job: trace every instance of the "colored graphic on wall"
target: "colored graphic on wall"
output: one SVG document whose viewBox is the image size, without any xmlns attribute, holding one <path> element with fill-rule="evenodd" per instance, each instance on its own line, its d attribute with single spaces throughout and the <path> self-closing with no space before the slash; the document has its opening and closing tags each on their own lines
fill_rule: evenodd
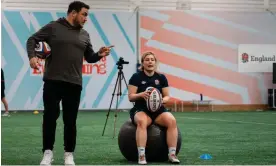
<svg viewBox="0 0 276 166">
<path fill-rule="evenodd" d="M 222 12 L 176 11 L 145 11 L 140 14 L 141 18 L 140 39 L 142 52 L 148 50 L 155 52 L 159 61 L 159 70 L 167 76 L 170 86 L 171 96 L 176 100 L 188 101 L 195 100 L 200 100 L 200 94 L 203 94 L 203 100 L 214 100 L 215 104 L 267 104 L 267 89 L 272 87 L 272 74 L 256 73 L 242 73 L 238 72 L 238 44 L 276 44 L 276 22 L 274 17 L 268 13 L 258 13 Z"/>
<path fill-rule="evenodd" d="M 89 32 L 93 48 L 96 52 L 101 46 L 115 45 L 111 52 L 111 55 L 103 59 L 96 63 L 90 64 L 84 61 L 82 70 L 83 72 L 83 89 L 81 98 L 80 109 L 108 109 L 115 86 L 118 71 L 116 63 L 121 57 L 130 62 L 128 65 L 124 65 L 123 71 L 127 81 L 136 70 L 137 61 L 136 54 L 136 17 L 130 17 L 133 13 L 107 12 L 90 12 L 89 18 L 84 28 Z M 4 11 L 2 14 L 2 64 L 1 66 L 5 72 L 6 84 L 6 97 L 9 103 L 10 110 L 24 110 L 43 109 L 42 95 L 43 89 L 42 72 L 44 67 L 44 63 L 42 60 L 40 71 L 34 70 L 29 67 L 29 60 L 26 51 L 26 42 L 29 36 L 51 21 L 66 16 L 66 12 L 37 12 L 15 11 Z M 133 106 L 128 100 L 127 95 L 127 88 L 125 84 L 122 84 L 122 95 L 117 102 L 120 109 L 129 108 Z M 112 107 L 115 108 L 116 101 L 114 101 Z"/>
<path fill-rule="evenodd" d="M 267 13 L 247 13 L 247 14 L 231 12 L 161 11 L 142 11 L 140 15 L 140 44 L 141 52 L 149 50 L 155 52 L 159 61 L 158 70 L 166 75 L 169 81 L 171 95 L 173 99 L 185 101 L 199 100 L 202 93 L 204 100 L 214 100 L 214 104 L 267 104 L 267 89 L 272 87 L 272 73 L 239 73 L 238 68 L 238 45 L 243 44 L 276 44 L 276 25 L 275 18 Z M 127 81 L 136 70 L 137 64 L 136 60 L 137 32 L 136 17 L 131 13 L 109 12 L 91 12 L 87 23 L 84 28 L 89 32 L 94 49 L 98 50 L 101 46 L 116 45 L 109 57 L 93 64 L 83 63 L 83 90 L 81 98 L 80 109 L 108 109 L 112 96 L 118 71 L 116 64 L 120 57 L 129 62 L 129 65 L 125 65 L 123 70 Z M 6 80 L 6 96 L 12 110 L 43 109 L 42 95 L 43 85 L 41 72 L 30 68 L 25 46 L 28 37 L 49 22 L 65 16 L 65 12 L 37 12 L 15 11 L 3 11 L 2 16 L 2 50 L 1 60 Z M 119 108 L 130 108 L 134 105 L 127 100 L 127 89 L 123 81 L 122 88 L 122 96 L 119 100 Z M 41 62 L 41 71 L 45 63 Z M 113 109 L 117 102 L 113 102 Z"/>
</svg>

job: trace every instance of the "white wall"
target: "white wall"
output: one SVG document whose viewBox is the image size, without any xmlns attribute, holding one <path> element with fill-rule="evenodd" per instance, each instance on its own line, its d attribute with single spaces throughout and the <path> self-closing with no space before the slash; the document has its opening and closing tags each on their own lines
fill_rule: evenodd
<svg viewBox="0 0 276 166">
<path fill-rule="evenodd" d="M 207 10 L 232 11 L 265 11 L 268 9 L 271 11 L 276 11 L 276 0 L 82 0 L 86 3 L 90 5 L 92 10 L 102 10 L 125 11 L 134 11 L 138 5 L 140 9 L 163 10 L 167 9 L 170 10 L 185 10 L 189 9 L 194 10 Z M 2 7 L 6 9 L 18 9 L 37 10 L 66 10 L 68 5 L 72 1 L 70 0 L 16 0 L 2 0 Z"/>
</svg>

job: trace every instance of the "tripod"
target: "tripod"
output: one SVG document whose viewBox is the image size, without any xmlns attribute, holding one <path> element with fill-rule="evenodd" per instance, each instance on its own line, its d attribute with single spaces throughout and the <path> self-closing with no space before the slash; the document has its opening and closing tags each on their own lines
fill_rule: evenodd
<svg viewBox="0 0 276 166">
<path fill-rule="evenodd" d="M 118 102 L 119 95 L 121 97 L 122 94 L 121 89 L 122 84 L 121 82 L 123 79 L 127 88 L 127 83 L 122 70 L 123 69 L 123 65 L 122 64 L 124 63 L 117 63 L 118 67 L 117 66 L 118 71 L 119 69 L 118 74 L 115 85 L 112 95 L 112 97 L 108 112 L 106 116 L 107 116 L 104 127 L 102 135 L 103 137 L 105 130 L 108 119 L 111 109 L 111 107 L 115 93 L 117 87 L 117 95 L 116 93 L 117 97 L 116 108 L 114 118 L 114 130 L 113 139 L 115 136 L 115 132 L 117 116 Z"/>
</svg>

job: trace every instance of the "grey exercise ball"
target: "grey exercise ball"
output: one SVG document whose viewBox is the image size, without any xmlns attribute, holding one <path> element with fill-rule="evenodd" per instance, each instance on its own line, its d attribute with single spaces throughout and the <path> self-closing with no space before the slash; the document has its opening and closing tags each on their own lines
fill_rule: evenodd
<svg viewBox="0 0 276 166">
<path fill-rule="evenodd" d="M 166 141 L 166 128 L 160 126 L 155 124 L 153 124 L 148 127 L 147 134 L 146 156 L 147 161 L 155 161 L 159 162 L 164 161 L 168 161 L 168 147 Z M 136 125 L 133 124 L 130 119 L 124 123 L 121 127 L 119 132 L 118 139 L 119 148 L 123 156 L 129 161 L 137 161 L 138 159 L 138 152 L 136 142 Z M 177 127 L 178 131 L 178 140 L 177 145 L 176 154 L 178 154 L 181 148 L 182 139 L 180 130 Z"/>
</svg>

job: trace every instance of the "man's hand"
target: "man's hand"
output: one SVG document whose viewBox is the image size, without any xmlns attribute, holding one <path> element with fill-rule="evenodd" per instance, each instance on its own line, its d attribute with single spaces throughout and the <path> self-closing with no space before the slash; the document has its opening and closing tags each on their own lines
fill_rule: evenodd
<svg viewBox="0 0 276 166">
<path fill-rule="evenodd" d="M 110 53 L 111 48 L 115 46 L 113 45 L 106 47 L 101 47 L 99 51 L 99 56 L 100 56 L 104 57 L 109 55 Z"/>
<path fill-rule="evenodd" d="M 32 57 L 34 58 L 31 58 L 29 62 L 30 62 L 30 67 L 34 69 L 39 69 L 39 67 L 40 63 L 39 65 L 40 61 L 37 57 Z"/>
</svg>

